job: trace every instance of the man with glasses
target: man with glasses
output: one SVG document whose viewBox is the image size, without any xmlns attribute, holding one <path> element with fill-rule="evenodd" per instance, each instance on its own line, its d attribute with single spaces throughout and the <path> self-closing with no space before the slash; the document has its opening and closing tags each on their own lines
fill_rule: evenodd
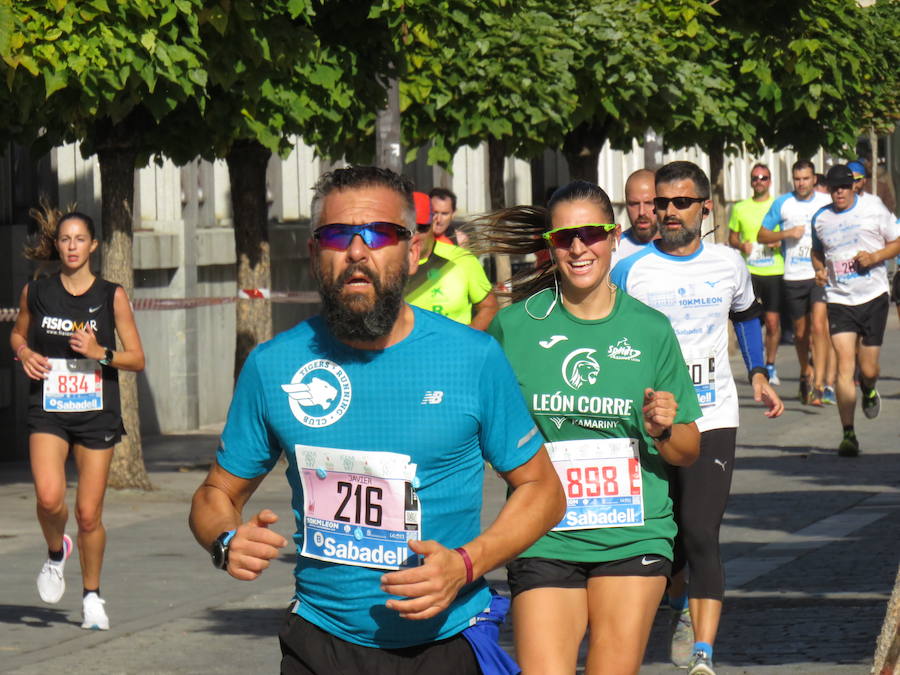
<svg viewBox="0 0 900 675">
<path fill-rule="evenodd" d="M 630 228 L 620 238 L 617 250 L 617 254 L 619 261 L 637 252 L 659 236 L 653 201 L 656 195 L 655 190 L 655 175 L 653 171 L 646 169 L 639 169 L 631 174 L 626 181 L 625 188 L 626 211 L 630 222 Z"/>
<path fill-rule="evenodd" d="M 843 435 L 837 453 L 844 457 L 855 457 L 861 452 L 854 428 L 856 396 L 854 374 L 858 363 L 863 414 L 871 420 L 880 413 L 880 398 L 876 386 L 879 370 L 879 358 L 889 309 L 888 284 L 885 262 L 900 254 L 900 228 L 889 211 L 878 201 L 861 199 L 853 190 L 854 174 L 847 165 L 835 165 L 829 169 L 825 179 L 831 191 L 832 203 L 815 213 L 812 220 L 812 251 L 817 283 L 825 289 L 831 341 L 837 354 L 837 400 Z"/>
<path fill-rule="evenodd" d="M 724 576 L 719 547 L 719 530 L 730 489 L 738 423 L 738 395 L 729 365 L 727 321 L 733 323 L 753 388 L 754 399 L 767 407 L 765 415 L 773 419 L 783 413 L 783 404 L 769 383 L 764 363 L 760 321 L 761 307 L 754 294 L 748 270 L 739 255 L 729 247 L 701 242 L 701 226 L 712 207 L 708 177 L 692 162 L 675 161 L 657 170 L 654 202 L 661 238 L 636 254 L 619 262 L 612 272 L 612 281 L 632 296 L 665 314 L 671 321 L 691 375 L 703 415 L 696 423 L 701 432 L 700 458 L 690 467 L 670 467 L 670 482 L 678 531 L 669 600 L 673 610 L 671 656 L 676 666 L 687 667 L 689 675 L 713 675 L 713 646 L 718 629 L 724 594 Z M 685 594 L 685 565 L 690 569 L 689 601 Z"/>
<path fill-rule="evenodd" d="M 194 497 L 189 523 L 199 543 L 212 553 L 214 565 L 240 580 L 256 579 L 289 542 L 271 527 L 279 518 L 265 508 L 246 519 L 242 507 L 285 452 L 296 530 L 290 543 L 296 552 L 294 599 L 280 632 L 283 673 L 447 673 L 481 673 L 475 654 L 508 659 L 490 635 L 491 620 L 505 611 L 503 598 L 491 594 L 482 576 L 523 550 L 563 517 L 565 501 L 559 481 L 526 408 L 513 373 L 494 338 L 402 302 L 405 279 L 419 258 L 411 185 L 395 173 L 372 167 L 349 167 L 322 176 L 312 202 L 310 260 L 322 300 L 322 313 L 254 348 L 241 372 L 213 468 Z M 502 475 L 512 492 L 493 524 L 479 535 L 484 460 Z M 450 362 L 432 356 L 451 343 L 461 357 Z"/>
<path fill-rule="evenodd" d="M 435 200 L 422 193 L 415 193 L 417 200 L 417 227 L 422 254 L 417 269 L 408 281 L 405 292 L 405 300 L 412 305 L 435 312 L 479 330 L 485 330 L 499 309 L 499 304 L 483 268 L 477 258 L 467 250 L 449 243 L 446 238 L 435 236 L 435 226 L 438 216 L 433 210 Z"/>
<path fill-rule="evenodd" d="M 830 355 L 823 290 L 816 285 L 811 256 L 811 231 L 810 224 L 813 214 L 829 203 L 829 197 L 815 190 L 815 166 L 807 160 L 798 160 L 792 167 L 793 191 L 776 198 L 763 220 L 757 235 L 757 242 L 770 246 L 781 245 L 784 259 L 784 296 L 786 308 L 794 327 L 794 344 L 800 367 L 799 398 L 804 405 L 822 405 L 828 393 L 824 388 Z M 815 357 L 814 361 L 809 358 L 811 345 Z"/>
<path fill-rule="evenodd" d="M 760 244 L 756 238 L 764 217 L 774 200 L 770 195 L 771 173 L 766 165 L 757 162 L 751 169 L 751 179 L 752 197 L 738 202 L 733 206 L 729 222 L 729 245 L 741 252 L 750 273 L 754 291 L 763 308 L 766 335 L 765 342 L 765 360 L 770 384 L 780 385 L 775 363 L 777 351 L 781 336 L 780 319 L 784 262 L 780 248 Z"/>
</svg>

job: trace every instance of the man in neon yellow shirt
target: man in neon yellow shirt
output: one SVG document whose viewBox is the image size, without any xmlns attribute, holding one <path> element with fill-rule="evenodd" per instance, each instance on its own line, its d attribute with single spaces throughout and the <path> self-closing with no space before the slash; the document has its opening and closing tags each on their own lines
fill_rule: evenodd
<svg viewBox="0 0 900 675">
<path fill-rule="evenodd" d="M 499 309 L 499 304 L 485 273 L 478 259 L 466 249 L 436 239 L 431 225 L 430 203 L 426 194 L 421 201 L 416 194 L 417 215 L 417 229 L 420 240 L 421 254 L 417 271 L 408 280 L 404 298 L 409 304 L 438 313 L 479 330 L 485 330 Z"/>
<path fill-rule="evenodd" d="M 741 252 L 750 273 L 755 295 L 763 305 L 766 332 L 765 345 L 766 366 L 770 384 L 779 385 L 780 381 L 774 364 L 781 334 L 780 323 L 784 261 L 780 248 L 757 243 L 757 234 L 764 218 L 775 199 L 770 195 L 771 174 L 767 166 L 758 162 L 751 168 L 751 186 L 754 196 L 734 204 L 729 222 L 729 245 Z"/>
</svg>

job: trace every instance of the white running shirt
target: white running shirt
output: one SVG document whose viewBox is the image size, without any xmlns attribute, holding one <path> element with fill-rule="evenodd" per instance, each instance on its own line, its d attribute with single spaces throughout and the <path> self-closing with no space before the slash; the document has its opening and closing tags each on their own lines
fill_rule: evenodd
<svg viewBox="0 0 900 675">
<path fill-rule="evenodd" d="M 792 191 L 776 198 L 762 222 L 762 226 L 770 231 L 787 230 L 798 225 L 805 225 L 805 234 L 799 240 L 791 238 L 782 240 L 782 251 L 784 259 L 784 279 L 793 281 L 813 279 L 815 275 L 811 259 L 811 220 L 815 212 L 832 202 L 828 195 L 814 191 L 807 200 L 799 200 Z"/>
<path fill-rule="evenodd" d="M 844 305 L 859 305 L 874 299 L 889 291 L 886 267 L 884 262 L 860 272 L 852 262 L 855 255 L 861 251 L 875 252 L 900 237 L 900 226 L 880 200 L 870 195 L 867 197 L 857 196 L 852 207 L 842 212 L 836 212 L 832 204 L 818 211 L 813 218 L 813 248 L 823 253 L 828 273 L 828 284 L 826 288 L 826 302 Z"/>
<path fill-rule="evenodd" d="M 732 248 L 717 244 L 702 244 L 696 252 L 688 256 L 672 256 L 659 250 L 653 241 L 641 251 L 616 265 L 610 279 L 630 295 L 665 314 L 672 324 L 693 379 L 704 416 L 696 422 L 700 431 L 721 428 L 737 427 L 739 422 L 737 390 L 731 373 L 728 352 L 728 332 L 729 312 L 740 312 L 749 308 L 755 300 L 750 275 L 740 254 Z"/>
</svg>

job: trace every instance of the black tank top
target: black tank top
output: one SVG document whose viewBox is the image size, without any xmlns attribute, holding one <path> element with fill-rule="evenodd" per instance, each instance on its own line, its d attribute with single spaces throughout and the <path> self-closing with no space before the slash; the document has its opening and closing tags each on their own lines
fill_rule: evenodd
<svg viewBox="0 0 900 675">
<path fill-rule="evenodd" d="M 71 294 L 63 287 L 59 274 L 29 282 L 27 302 L 31 317 L 31 333 L 28 344 L 32 349 L 49 358 L 85 358 L 69 347 L 69 337 L 78 329 L 90 324 L 99 345 L 115 350 L 115 331 L 114 298 L 119 285 L 96 277 L 92 285 L 84 294 L 77 296 Z M 78 424 L 97 418 L 97 428 L 119 428 L 121 424 L 121 411 L 117 368 L 101 365 L 103 384 L 103 411 L 48 413 Z M 30 380 L 29 406 L 42 408 L 42 381 Z"/>
</svg>

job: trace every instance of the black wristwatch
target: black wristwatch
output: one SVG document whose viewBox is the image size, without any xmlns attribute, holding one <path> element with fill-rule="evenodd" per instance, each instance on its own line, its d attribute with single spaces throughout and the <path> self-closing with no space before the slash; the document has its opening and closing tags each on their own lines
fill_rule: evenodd
<svg viewBox="0 0 900 675">
<path fill-rule="evenodd" d="M 226 570 L 228 565 L 229 543 L 235 534 L 236 530 L 230 530 L 220 534 L 210 547 L 210 552 L 213 565 L 218 569 Z"/>
<path fill-rule="evenodd" d="M 113 350 L 109 348 L 105 348 L 105 353 L 104 358 L 99 361 L 99 363 L 105 366 L 109 366 L 114 357 Z"/>
<path fill-rule="evenodd" d="M 669 426 L 662 431 L 659 436 L 650 436 L 651 439 L 656 442 L 662 442 L 666 441 L 670 439 L 672 435 L 672 428 L 673 427 Z"/>
</svg>

